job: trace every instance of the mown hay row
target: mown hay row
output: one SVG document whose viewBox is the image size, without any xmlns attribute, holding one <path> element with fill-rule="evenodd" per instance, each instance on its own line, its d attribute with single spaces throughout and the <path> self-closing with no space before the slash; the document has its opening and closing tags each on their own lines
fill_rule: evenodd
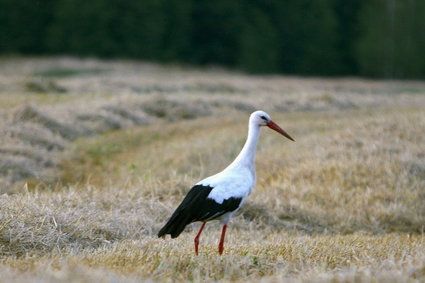
<svg viewBox="0 0 425 283">
<path fill-rule="evenodd" d="M 233 107 L 237 110 L 254 109 L 251 105 L 234 102 L 211 103 L 201 100 L 193 100 L 184 101 L 167 97 L 133 98 L 126 100 L 119 100 L 103 101 L 99 104 L 80 105 L 75 108 L 71 107 L 61 111 L 28 104 L 18 108 L 14 112 L 10 123 L 0 130 L 8 138 L 0 148 L 0 155 L 3 164 L 0 168 L 0 191 L 10 185 L 28 178 L 34 178 L 43 180 L 43 170 L 57 165 L 61 154 L 49 154 L 62 152 L 69 147 L 69 142 L 83 136 L 97 135 L 109 131 L 128 128 L 140 125 L 146 125 L 160 120 L 175 121 L 211 115 L 214 110 L 224 107 Z M 25 150 L 14 149 L 12 145 L 16 142 L 22 144 Z M 38 153 L 41 149 L 42 157 Z"/>
</svg>

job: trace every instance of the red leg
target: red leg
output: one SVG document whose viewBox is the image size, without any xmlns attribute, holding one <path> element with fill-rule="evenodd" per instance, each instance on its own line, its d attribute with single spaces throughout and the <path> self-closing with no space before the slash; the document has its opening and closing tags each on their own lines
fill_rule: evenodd
<svg viewBox="0 0 425 283">
<path fill-rule="evenodd" d="M 227 227 L 227 225 L 225 224 L 222 229 L 221 240 L 220 238 L 219 249 L 219 254 L 222 255 L 224 248 L 224 243 L 225 235 Z"/>
<path fill-rule="evenodd" d="M 202 232 L 206 223 L 207 222 L 203 222 L 194 240 L 195 244 L 195 254 L 198 255 L 198 251 L 199 239 Z"/>
</svg>

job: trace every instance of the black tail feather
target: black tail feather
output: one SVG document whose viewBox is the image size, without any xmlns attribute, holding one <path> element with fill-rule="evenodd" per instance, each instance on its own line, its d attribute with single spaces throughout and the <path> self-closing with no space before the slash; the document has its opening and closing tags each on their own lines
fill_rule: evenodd
<svg viewBox="0 0 425 283">
<path fill-rule="evenodd" d="M 183 210 L 184 211 L 176 211 L 171 217 L 162 229 L 158 232 L 158 237 L 161 237 L 167 234 L 171 234 L 171 238 L 175 238 L 179 236 L 185 228 L 191 221 L 189 220 L 190 216 L 188 213 Z"/>
<path fill-rule="evenodd" d="M 222 203 L 218 203 L 214 200 L 208 198 L 209 193 L 212 191 L 213 187 L 200 185 L 195 185 L 188 193 L 182 202 L 177 208 L 163 228 L 158 232 L 158 237 L 161 237 L 167 234 L 170 234 L 172 238 L 178 237 L 188 224 L 197 221 L 208 221 L 216 219 L 226 213 L 236 210 L 241 205 L 242 198 L 236 198 L 232 197 L 225 199 Z"/>
</svg>

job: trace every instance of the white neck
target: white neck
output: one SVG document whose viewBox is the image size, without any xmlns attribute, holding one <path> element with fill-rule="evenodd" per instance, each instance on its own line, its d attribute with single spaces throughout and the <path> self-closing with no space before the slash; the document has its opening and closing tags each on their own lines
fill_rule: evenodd
<svg viewBox="0 0 425 283">
<path fill-rule="evenodd" d="M 249 123 L 249 127 L 247 139 L 241 151 L 234 161 L 226 168 L 229 169 L 239 167 L 249 167 L 253 171 L 255 167 L 255 158 L 256 148 L 261 131 L 261 127 L 253 123 Z"/>
</svg>

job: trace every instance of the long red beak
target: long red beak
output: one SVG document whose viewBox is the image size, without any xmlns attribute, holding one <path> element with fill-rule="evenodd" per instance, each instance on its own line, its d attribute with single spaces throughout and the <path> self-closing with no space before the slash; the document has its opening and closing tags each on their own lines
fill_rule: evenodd
<svg viewBox="0 0 425 283">
<path fill-rule="evenodd" d="M 295 140 L 279 126 L 275 123 L 272 121 L 271 121 L 266 124 L 269 128 L 270 128 L 276 131 L 284 136 L 289 139 L 295 142 Z"/>
</svg>

